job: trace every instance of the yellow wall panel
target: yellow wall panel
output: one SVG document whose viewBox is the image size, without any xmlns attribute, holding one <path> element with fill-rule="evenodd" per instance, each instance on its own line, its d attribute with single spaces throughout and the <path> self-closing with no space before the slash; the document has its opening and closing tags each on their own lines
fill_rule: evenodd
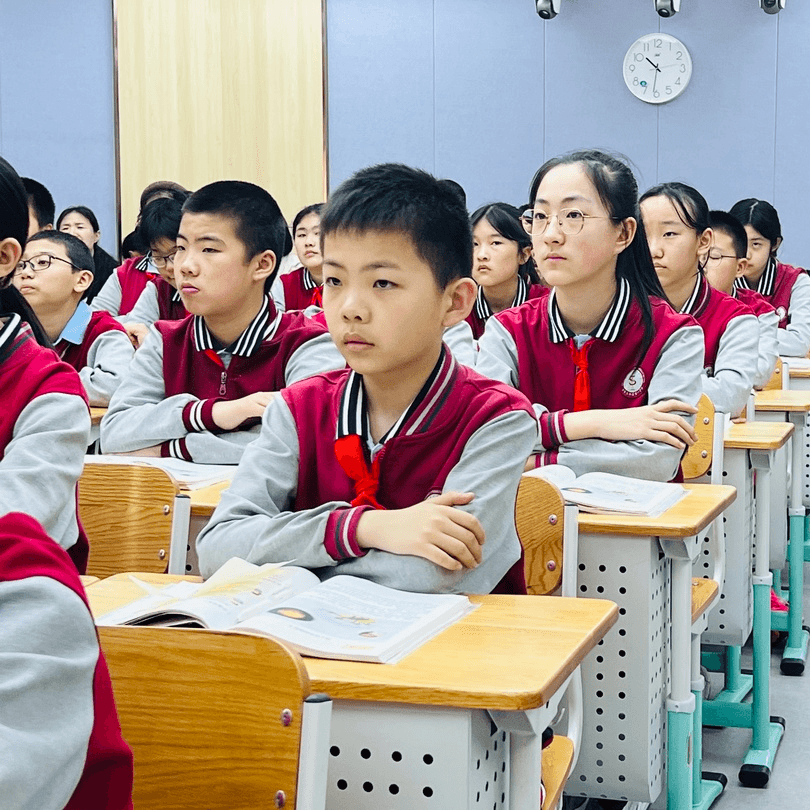
<svg viewBox="0 0 810 810">
<path fill-rule="evenodd" d="M 323 36 L 321 0 L 116 0 L 118 127 L 122 229 L 125 234 L 134 226 L 140 193 L 149 182 L 170 178 L 193 190 L 213 180 L 236 179 L 252 181 L 271 191 L 289 220 L 301 206 L 325 199 L 325 149 L 323 80 Z"/>
</svg>

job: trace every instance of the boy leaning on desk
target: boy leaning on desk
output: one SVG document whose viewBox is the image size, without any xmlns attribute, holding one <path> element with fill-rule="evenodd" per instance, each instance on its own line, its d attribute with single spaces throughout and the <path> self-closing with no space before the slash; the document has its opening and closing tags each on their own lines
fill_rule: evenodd
<svg viewBox="0 0 810 810">
<path fill-rule="evenodd" d="M 266 408 L 259 437 L 246 448 L 235 477 L 197 543 L 201 573 L 207 577 L 234 555 L 256 563 L 293 560 L 324 578 L 338 573 L 355 575 L 406 591 L 487 593 L 497 589 L 522 592 L 521 553 L 512 515 L 522 468 L 536 440 L 537 426 L 528 401 L 516 389 L 485 378 L 457 362 L 442 341 L 443 330 L 464 320 L 474 303 L 476 288 L 471 276 L 472 242 L 466 208 L 452 187 L 426 173 L 394 163 L 363 169 L 337 189 L 322 213 L 321 233 L 324 268 L 323 306 L 330 334 L 350 368 L 316 375 L 283 389 Z"/>
</svg>

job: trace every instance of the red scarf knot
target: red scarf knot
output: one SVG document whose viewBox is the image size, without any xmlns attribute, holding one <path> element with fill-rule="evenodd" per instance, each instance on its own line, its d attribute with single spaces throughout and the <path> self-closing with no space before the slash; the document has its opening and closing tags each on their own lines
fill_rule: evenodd
<svg viewBox="0 0 810 810">
<path fill-rule="evenodd" d="M 591 391 L 588 367 L 588 354 L 589 348 L 592 343 L 592 338 L 585 342 L 579 349 L 576 345 L 574 339 L 570 339 L 569 346 L 572 360 L 576 367 L 576 372 L 574 390 L 574 411 L 591 410 Z"/>
<path fill-rule="evenodd" d="M 376 496 L 379 485 L 379 454 L 372 463 L 370 468 L 366 461 L 361 438 L 358 434 L 349 434 L 336 439 L 334 446 L 337 459 L 341 467 L 353 482 L 355 491 L 355 497 L 351 502 L 352 507 L 368 505 L 378 509 L 386 508 L 377 501 Z"/>
</svg>

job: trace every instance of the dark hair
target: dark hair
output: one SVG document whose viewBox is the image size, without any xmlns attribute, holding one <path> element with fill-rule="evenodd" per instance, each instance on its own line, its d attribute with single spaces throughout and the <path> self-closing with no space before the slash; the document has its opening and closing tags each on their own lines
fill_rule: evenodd
<svg viewBox="0 0 810 810">
<path fill-rule="evenodd" d="M 27 193 L 21 179 L 13 168 L 7 161 L 0 157 L 0 240 L 15 239 L 23 250 L 26 243 L 29 222 Z M 31 308 L 17 289 L 10 284 L 11 273 L 0 280 L 0 312 L 17 314 L 28 323 L 38 343 L 49 348 L 51 343 Z"/>
<path fill-rule="evenodd" d="M 769 202 L 753 198 L 747 198 L 734 204 L 729 212 L 733 216 L 744 226 L 750 225 L 767 240 L 771 243 L 771 255 L 775 256 L 778 245 L 782 237 L 781 224 L 776 210 Z"/>
<path fill-rule="evenodd" d="M 517 244 L 519 251 L 532 246 L 531 238 L 523 226 L 520 219 L 520 210 L 506 203 L 499 202 L 483 206 L 475 211 L 470 217 L 470 225 L 473 230 L 483 218 L 504 238 Z M 519 265 L 517 272 L 532 284 L 541 284 L 533 259 L 530 254 L 527 261 Z"/>
<path fill-rule="evenodd" d="M 182 215 L 182 203 L 170 198 L 158 198 L 147 204 L 143 211 L 138 229 L 139 236 L 144 244 L 149 248 L 161 239 L 169 239 L 172 243 L 176 241 Z"/>
<path fill-rule="evenodd" d="M 139 203 L 139 211 L 143 212 L 144 208 L 151 202 L 160 198 L 164 198 L 173 199 L 182 204 L 189 195 L 191 193 L 181 185 L 173 181 L 163 180 L 153 182 L 146 186 L 142 192 Z"/>
<path fill-rule="evenodd" d="M 339 231 L 356 232 L 380 231 L 400 233 L 410 240 L 418 256 L 431 268 L 438 287 L 443 290 L 453 280 L 472 276 L 472 236 L 466 208 L 455 190 L 426 172 L 400 164 L 380 164 L 360 170 L 336 189 L 323 210 L 321 220 L 321 242 L 328 235 Z"/>
<path fill-rule="evenodd" d="M 710 226 L 714 232 L 720 232 L 726 234 L 731 240 L 737 259 L 742 259 L 747 257 L 747 235 L 744 227 L 739 220 L 727 212 L 720 210 L 711 210 L 709 216 Z"/>
<path fill-rule="evenodd" d="M 272 251 L 277 259 L 274 271 L 265 281 L 265 291 L 269 290 L 276 275 L 286 242 L 290 238 L 287 226 L 278 204 L 266 190 L 257 185 L 242 181 L 218 181 L 203 187 L 189 196 L 182 208 L 183 213 L 205 213 L 231 219 L 236 237 L 244 246 L 246 259 L 250 260 L 266 250 Z"/>
<path fill-rule="evenodd" d="M 148 246 L 144 245 L 137 228 L 125 236 L 121 243 L 120 250 L 122 261 L 129 257 L 129 253 L 135 253 L 139 255 L 144 255 L 148 250 Z"/>
<path fill-rule="evenodd" d="M 309 205 L 301 209 L 296 215 L 292 224 L 292 233 L 293 237 L 300 222 L 307 216 L 311 214 L 316 214 L 320 215 L 325 204 L 323 203 L 318 203 Z"/>
<path fill-rule="evenodd" d="M 40 227 L 43 228 L 54 223 L 55 211 L 55 205 L 53 197 L 47 188 L 40 182 L 31 178 L 21 178 L 27 197 L 28 205 L 32 210 Z"/>
<path fill-rule="evenodd" d="M 68 215 L 75 212 L 86 218 L 89 221 L 94 232 L 99 232 L 100 229 L 98 221 L 93 211 L 86 206 L 79 205 L 66 208 L 60 214 L 56 224 L 56 228 L 58 231 L 64 218 Z"/>
<path fill-rule="evenodd" d="M 669 200 L 675 208 L 681 221 L 689 228 L 696 231 L 699 236 L 709 227 L 709 207 L 704 197 L 694 188 L 681 182 L 667 182 L 653 187 L 646 191 L 640 198 L 640 202 L 653 197 L 662 196 Z"/>
<path fill-rule="evenodd" d="M 444 179 L 439 181 L 448 188 L 456 193 L 466 208 L 467 202 L 467 198 L 465 190 L 461 184 L 454 180 L 450 179 Z"/>
<path fill-rule="evenodd" d="M 28 245 L 38 241 L 48 241 L 61 244 L 65 249 L 66 254 L 71 263 L 77 268 L 95 273 L 95 266 L 93 256 L 86 244 L 77 237 L 69 233 L 51 229 L 38 232 L 28 239 Z"/>
<path fill-rule="evenodd" d="M 644 337 L 639 349 L 639 358 L 643 357 L 652 342 L 653 332 L 652 310 L 649 296 L 654 296 L 667 300 L 663 289 L 654 268 L 644 226 L 640 214 L 637 183 L 626 158 L 596 150 L 583 150 L 569 153 L 549 160 L 537 171 L 531 183 L 529 198 L 533 206 L 541 180 L 553 169 L 562 165 L 579 164 L 594 186 L 601 201 L 611 218 L 617 223 L 631 217 L 636 220 L 637 228 L 633 241 L 617 256 L 616 276 L 628 280 L 632 297 L 637 301 L 641 309 L 644 326 Z"/>
</svg>

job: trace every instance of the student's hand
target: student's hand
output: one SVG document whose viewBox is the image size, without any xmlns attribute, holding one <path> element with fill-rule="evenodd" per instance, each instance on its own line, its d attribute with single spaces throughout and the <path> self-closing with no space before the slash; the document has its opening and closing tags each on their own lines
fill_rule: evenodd
<svg viewBox="0 0 810 810">
<path fill-rule="evenodd" d="M 361 548 L 374 548 L 396 554 L 422 557 L 447 570 L 456 571 L 464 568 L 473 569 L 480 563 L 482 556 L 481 547 L 485 540 L 483 527 L 475 516 L 453 507 L 470 503 L 474 497 L 473 493 L 448 492 L 406 508 L 397 510 L 369 510 L 362 515 L 357 525 L 357 541 Z"/>
<path fill-rule="evenodd" d="M 695 443 L 697 436 L 692 426 L 680 415 L 674 411 L 697 414 L 697 408 L 681 401 L 670 399 L 651 405 L 633 408 L 603 411 L 601 413 L 599 437 L 608 440 L 643 440 L 663 442 L 679 449 Z"/>
<path fill-rule="evenodd" d="M 221 430 L 234 430 L 246 420 L 252 418 L 261 418 L 267 406 L 275 396 L 275 392 L 256 392 L 240 399 L 229 401 L 221 401 L 214 404 L 211 414 L 214 421 Z"/>
<path fill-rule="evenodd" d="M 135 349 L 138 349 L 142 344 L 148 334 L 149 330 L 145 324 L 132 322 L 123 325 Z"/>
<path fill-rule="evenodd" d="M 161 457 L 161 445 L 157 445 L 123 453 L 114 453 L 110 455 L 152 457 Z"/>
</svg>

